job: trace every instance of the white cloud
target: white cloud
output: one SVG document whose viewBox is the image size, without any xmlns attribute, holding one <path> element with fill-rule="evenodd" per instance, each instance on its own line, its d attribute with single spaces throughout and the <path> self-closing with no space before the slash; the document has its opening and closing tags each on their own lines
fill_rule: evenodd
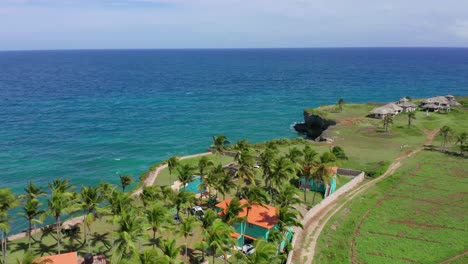
<svg viewBox="0 0 468 264">
<path fill-rule="evenodd" d="M 445 0 L 442 6 L 439 0 L 395 0 L 389 1 L 377 0 L 176 0 L 0 0 L 0 49 L 31 48 L 41 45 L 40 48 L 107 48 L 115 48 L 220 47 L 290 47 L 347 46 L 460 46 L 466 43 L 468 8 L 468 1 Z"/>
</svg>

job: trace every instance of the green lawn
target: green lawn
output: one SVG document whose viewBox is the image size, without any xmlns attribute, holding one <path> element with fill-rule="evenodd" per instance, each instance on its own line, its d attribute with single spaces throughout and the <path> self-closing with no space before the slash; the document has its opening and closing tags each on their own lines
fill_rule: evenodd
<svg viewBox="0 0 468 264">
<path fill-rule="evenodd" d="M 168 168 L 164 168 L 159 174 L 154 184 L 154 185 L 159 186 L 163 186 L 171 184 L 172 186 L 172 182 L 176 180 L 177 178 L 177 173 L 175 170 L 172 174 L 172 176 L 170 176 Z M 213 161 L 215 165 L 219 164 L 223 164 L 224 165 L 228 163 L 233 161 L 233 157 L 211 154 L 207 156 L 207 157 Z M 181 165 L 182 164 L 189 164 L 192 166 L 197 168 L 195 171 L 198 173 L 198 161 L 199 161 L 201 157 L 195 157 L 193 158 L 186 159 L 180 160 Z M 172 177 L 172 181 L 171 183 L 171 179 Z"/>
<path fill-rule="evenodd" d="M 409 262 L 426 263 L 437 263 L 468 250 L 468 220 L 465 213 L 468 206 L 466 198 L 466 191 L 468 187 L 468 166 L 465 159 L 448 156 L 440 153 L 425 151 L 405 161 L 403 166 L 393 175 L 371 187 L 366 193 L 357 197 L 332 217 L 320 235 L 316 249 L 315 260 L 319 263 L 349 263 L 352 256 L 358 263 L 405 263 Z"/>
</svg>

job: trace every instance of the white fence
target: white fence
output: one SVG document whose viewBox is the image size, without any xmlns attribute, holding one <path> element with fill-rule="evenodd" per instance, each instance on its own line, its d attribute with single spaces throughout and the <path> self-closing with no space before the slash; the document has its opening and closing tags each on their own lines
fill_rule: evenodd
<svg viewBox="0 0 468 264">
<path fill-rule="evenodd" d="M 360 171 L 356 177 L 354 172 L 350 176 L 354 176 L 354 178 L 323 200 L 308 211 L 304 217 L 301 222 L 306 229 L 306 224 L 312 217 L 335 201 L 341 196 L 347 192 L 351 190 L 361 183 L 364 179 L 365 173 Z M 302 229 L 298 229 L 294 236 L 292 240 L 292 247 L 294 248 L 298 235 L 304 231 Z M 286 264 L 292 264 L 293 250 L 290 250 Z M 348 171 L 356 172 L 358 171 L 342 169 L 341 173 Z M 340 170 L 339 173 L 340 175 Z M 344 175 L 347 176 L 349 175 Z"/>
</svg>

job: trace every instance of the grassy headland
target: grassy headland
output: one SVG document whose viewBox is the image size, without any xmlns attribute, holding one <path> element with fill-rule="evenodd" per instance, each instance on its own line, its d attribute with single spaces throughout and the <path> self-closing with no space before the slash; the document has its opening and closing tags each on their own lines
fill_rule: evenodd
<svg viewBox="0 0 468 264">
<path fill-rule="evenodd" d="M 285 178 L 274 186 L 275 190 L 274 194 L 279 195 L 283 186 L 289 186 L 300 173 L 301 167 L 304 167 L 302 155 L 294 161 L 295 150 L 303 151 L 307 145 L 318 153 L 313 162 L 320 163 L 320 156 L 331 151 L 333 146 L 344 148 L 347 158 L 334 160 L 332 165 L 366 171 L 369 176 L 376 177 L 383 173 L 392 161 L 403 154 L 421 147 L 426 140 L 426 134 L 445 125 L 450 126 L 455 134 L 468 130 L 468 116 L 466 107 L 461 107 L 453 110 L 448 114 L 416 112 L 416 119 L 408 127 L 408 118 L 404 113 L 396 116 L 388 132 L 383 129 L 382 120 L 366 117 L 375 105 L 367 104 L 347 104 L 342 111 L 338 111 L 336 106 L 324 106 L 317 109 L 305 110 L 336 121 L 337 125 L 326 132 L 328 137 L 333 138 L 333 143 L 315 142 L 302 138 L 292 139 L 280 139 L 249 145 L 248 151 L 233 147 L 226 147 L 227 151 L 245 151 L 252 158 L 244 169 L 248 173 L 252 172 L 251 181 L 266 190 L 272 191 L 265 180 L 263 168 L 253 168 L 258 162 L 258 157 L 270 147 L 274 146 L 275 157 L 271 160 L 288 159 L 287 167 L 293 167 L 293 172 L 284 172 Z M 356 202 L 358 208 L 350 213 L 338 214 L 351 217 L 343 220 L 339 231 L 335 237 L 321 239 L 322 243 L 326 243 L 318 257 L 325 261 L 332 256 L 344 261 L 349 260 L 349 240 L 343 240 L 342 236 L 349 235 L 356 223 L 355 217 L 361 217 L 364 211 L 384 195 L 384 191 L 391 189 L 405 175 L 419 162 L 426 159 L 430 161 L 447 159 L 448 165 L 439 166 L 438 171 L 428 165 L 428 173 L 446 174 L 440 189 L 449 188 L 451 177 L 451 169 L 466 169 L 466 165 L 456 160 L 460 159 L 437 153 L 426 153 L 418 156 L 394 177 L 390 178 L 378 185 L 379 189 L 369 191 L 368 196 L 359 199 L 362 203 Z M 186 239 L 181 235 L 173 235 L 179 231 L 179 226 L 173 223 L 172 216 L 175 211 L 177 196 L 169 197 L 159 196 L 154 203 L 165 208 L 165 224 L 158 228 L 157 239 L 152 239 L 152 230 L 146 230 L 131 241 L 141 249 L 148 250 L 156 246 L 157 255 L 162 256 L 166 254 L 160 247 L 162 241 L 174 238 L 177 246 L 187 245 L 191 259 L 199 259 L 202 252 L 198 247 L 204 236 L 201 221 L 194 222 L 192 232 Z M 114 250 L 113 245 L 119 236 L 119 218 L 111 215 L 107 212 L 90 224 L 92 232 L 90 239 L 91 252 L 100 252 L 110 256 Z M 30 249 L 38 255 L 47 255 L 56 253 L 57 240 L 53 228 L 45 232 L 35 235 Z M 76 250 L 82 255 L 88 251 L 83 232 L 79 232 L 74 236 L 65 237 L 63 247 L 65 251 Z M 23 256 L 28 247 L 28 239 L 25 238 L 9 242 L 10 253 L 8 257 L 8 263 L 13 263 Z M 168 168 L 163 168 L 157 176 L 154 186 L 159 192 L 177 178 L 177 172 L 170 175 Z M 206 157 L 215 165 L 220 164 L 224 165 L 236 160 L 231 156 L 213 154 Z M 302 194 L 298 191 L 295 195 L 300 198 L 297 207 L 303 210 L 311 207 L 323 198 L 320 194 L 312 205 L 312 195 L 308 195 L 306 201 L 302 201 Z M 139 211 L 134 219 L 145 218 L 143 202 L 135 197 L 128 205 Z M 194 167 L 193 174 L 198 174 L 197 167 L 202 157 L 195 157 L 189 159 L 181 160 L 179 166 Z M 182 203 L 182 208 L 188 208 L 194 204 L 200 204 L 207 210 L 212 210 L 205 199 L 200 200 L 187 200 Z M 235 197 L 239 181 L 233 178 L 233 184 L 225 197 Z M 416 182 L 409 183 L 425 195 L 434 195 L 433 191 L 427 191 Z M 381 254 L 373 251 L 366 251 L 361 255 L 355 255 L 360 260 L 366 260 L 373 254 Z M 173 260 L 184 260 L 184 252 L 178 249 Z M 366 237 L 356 240 L 356 245 L 366 245 L 370 243 Z M 450 233 L 442 243 L 455 243 Z M 273 201 L 273 194 L 269 193 L 269 203 L 279 204 L 279 201 Z M 438 147 L 442 142 L 442 137 L 437 137 L 434 144 Z M 338 185 L 344 185 L 348 178 L 339 178 Z M 454 151 L 458 150 L 453 141 L 448 150 Z M 373 232 L 380 220 L 370 223 Z M 151 167 L 149 171 L 153 171 L 164 162 Z M 183 214 L 182 220 L 187 222 L 190 217 Z M 215 258 L 215 263 L 223 263 L 221 259 Z M 402 200 L 394 203 L 405 205 Z M 150 226 L 146 222 L 145 229 Z M 147 172 L 142 178 L 148 176 Z M 441 219 L 445 219 L 445 214 Z M 451 251 L 445 255 L 450 255 Z"/>
</svg>

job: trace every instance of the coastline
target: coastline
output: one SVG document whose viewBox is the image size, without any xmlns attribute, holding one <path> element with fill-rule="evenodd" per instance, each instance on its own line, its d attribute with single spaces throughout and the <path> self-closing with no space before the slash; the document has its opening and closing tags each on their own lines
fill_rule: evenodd
<svg viewBox="0 0 468 264">
<path fill-rule="evenodd" d="M 142 192 L 144 187 L 148 186 L 152 186 L 156 180 L 160 172 L 168 166 L 166 162 L 157 167 L 153 170 L 151 170 L 148 176 L 142 183 L 142 186 L 132 192 L 131 195 L 134 196 L 140 195 Z M 72 226 L 83 222 L 83 215 L 75 217 L 66 220 L 62 222 L 62 226 Z M 16 240 L 24 238 L 28 236 L 28 232 L 22 232 L 7 237 L 8 241 Z M 179 157 L 180 161 L 181 160 L 203 156 L 212 154 L 212 152 L 203 152 L 205 153 L 200 153 L 183 156 Z M 47 228 L 55 226 L 55 224 L 49 224 L 51 225 L 46 225 L 42 227 L 31 229 L 31 235 L 36 234 L 42 232 Z"/>
</svg>

